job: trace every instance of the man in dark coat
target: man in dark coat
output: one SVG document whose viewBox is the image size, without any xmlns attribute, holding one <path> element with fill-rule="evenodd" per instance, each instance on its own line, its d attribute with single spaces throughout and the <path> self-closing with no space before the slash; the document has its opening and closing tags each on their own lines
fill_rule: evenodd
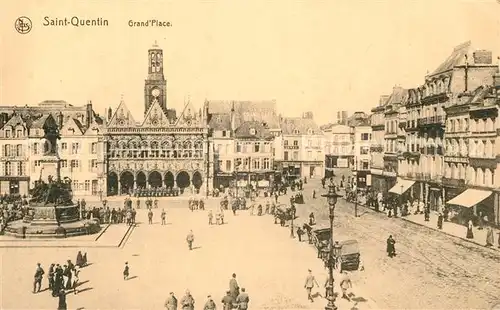
<svg viewBox="0 0 500 310">
<path fill-rule="evenodd" d="M 58 294 L 58 310 L 67 310 L 66 296 L 65 291 L 61 289 Z"/>
<path fill-rule="evenodd" d="M 396 255 L 395 249 L 395 245 L 396 241 L 393 238 L 391 234 L 387 240 L 387 250 L 388 256 L 392 258 L 393 257 Z"/>
<path fill-rule="evenodd" d="M 234 300 L 232 296 L 230 291 L 227 291 L 225 296 L 222 298 L 221 302 L 223 305 L 223 309 L 226 310 L 231 310 L 233 307 L 233 302 Z"/>
<path fill-rule="evenodd" d="M 52 290 L 54 286 L 54 282 L 55 268 L 55 264 L 52 263 L 49 268 L 48 273 L 49 289 L 51 289 Z"/>
<path fill-rule="evenodd" d="M 239 287 L 236 278 L 236 274 L 234 273 L 233 272 L 232 277 L 229 282 L 229 289 L 231 296 L 235 301 L 239 294 Z"/>
<path fill-rule="evenodd" d="M 173 292 L 170 292 L 170 296 L 169 297 L 166 301 L 165 304 L 165 308 L 168 310 L 177 310 L 178 304 L 177 298 L 175 296 Z"/>
<path fill-rule="evenodd" d="M 45 273 L 40 263 L 37 263 L 37 267 L 34 276 L 33 293 L 37 293 L 40 292 L 41 287 L 41 283 L 43 278 L 44 273 Z"/>
</svg>

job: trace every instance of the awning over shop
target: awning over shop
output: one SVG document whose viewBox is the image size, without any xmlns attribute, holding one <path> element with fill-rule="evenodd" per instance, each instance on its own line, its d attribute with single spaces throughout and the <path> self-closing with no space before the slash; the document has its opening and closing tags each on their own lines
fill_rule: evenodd
<svg viewBox="0 0 500 310">
<path fill-rule="evenodd" d="M 457 196 L 447 202 L 447 204 L 450 204 L 462 206 L 468 208 L 472 207 L 477 204 L 481 202 L 490 196 L 493 193 L 490 191 L 474 189 L 468 189 L 463 192 Z"/>
<path fill-rule="evenodd" d="M 415 182 L 415 181 L 400 179 L 398 179 L 396 183 L 389 191 L 391 193 L 397 194 L 400 195 L 404 194 Z"/>
</svg>

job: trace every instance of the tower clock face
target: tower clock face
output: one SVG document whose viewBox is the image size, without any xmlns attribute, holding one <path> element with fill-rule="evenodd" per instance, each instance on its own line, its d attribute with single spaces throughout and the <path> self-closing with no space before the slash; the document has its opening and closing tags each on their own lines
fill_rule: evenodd
<svg viewBox="0 0 500 310">
<path fill-rule="evenodd" d="M 154 89 L 153 89 L 151 93 L 154 97 L 158 97 L 160 94 L 160 90 L 156 88 Z"/>
</svg>

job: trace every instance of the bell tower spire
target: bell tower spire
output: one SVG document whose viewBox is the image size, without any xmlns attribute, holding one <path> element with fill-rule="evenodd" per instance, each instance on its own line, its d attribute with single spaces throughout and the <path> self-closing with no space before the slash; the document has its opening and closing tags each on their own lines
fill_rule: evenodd
<svg viewBox="0 0 500 310">
<path fill-rule="evenodd" d="M 146 114 L 153 102 L 157 101 L 164 111 L 168 110 L 166 102 L 167 100 L 166 94 L 167 96 L 166 80 L 164 77 L 163 68 L 164 70 L 163 55 L 163 51 L 158 45 L 156 40 L 152 47 L 148 51 L 148 75 L 145 81 L 145 86 L 144 90 L 145 94 L 145 107 L 144 114 Z"/>
</svg>

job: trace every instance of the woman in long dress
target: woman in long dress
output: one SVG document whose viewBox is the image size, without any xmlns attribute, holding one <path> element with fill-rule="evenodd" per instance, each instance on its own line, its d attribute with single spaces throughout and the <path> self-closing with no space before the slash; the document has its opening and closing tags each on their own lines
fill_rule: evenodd
<svg viewBox="0 0 500 310">
<path fill-rule="evenodd" d="M 466 238 L 468 239 L 472 239 L 474 238 L 473 229 L 472 231 L 473 227 L 472 220 L 469 220 L 468 222 Z"/>
<path fill-rule="evenodd" d="M 494 238 L 493 229 L 491 227 L 487 227 L 486 244 L 486 246 L 493 246 L 494 244 Z"/>
</svg>

